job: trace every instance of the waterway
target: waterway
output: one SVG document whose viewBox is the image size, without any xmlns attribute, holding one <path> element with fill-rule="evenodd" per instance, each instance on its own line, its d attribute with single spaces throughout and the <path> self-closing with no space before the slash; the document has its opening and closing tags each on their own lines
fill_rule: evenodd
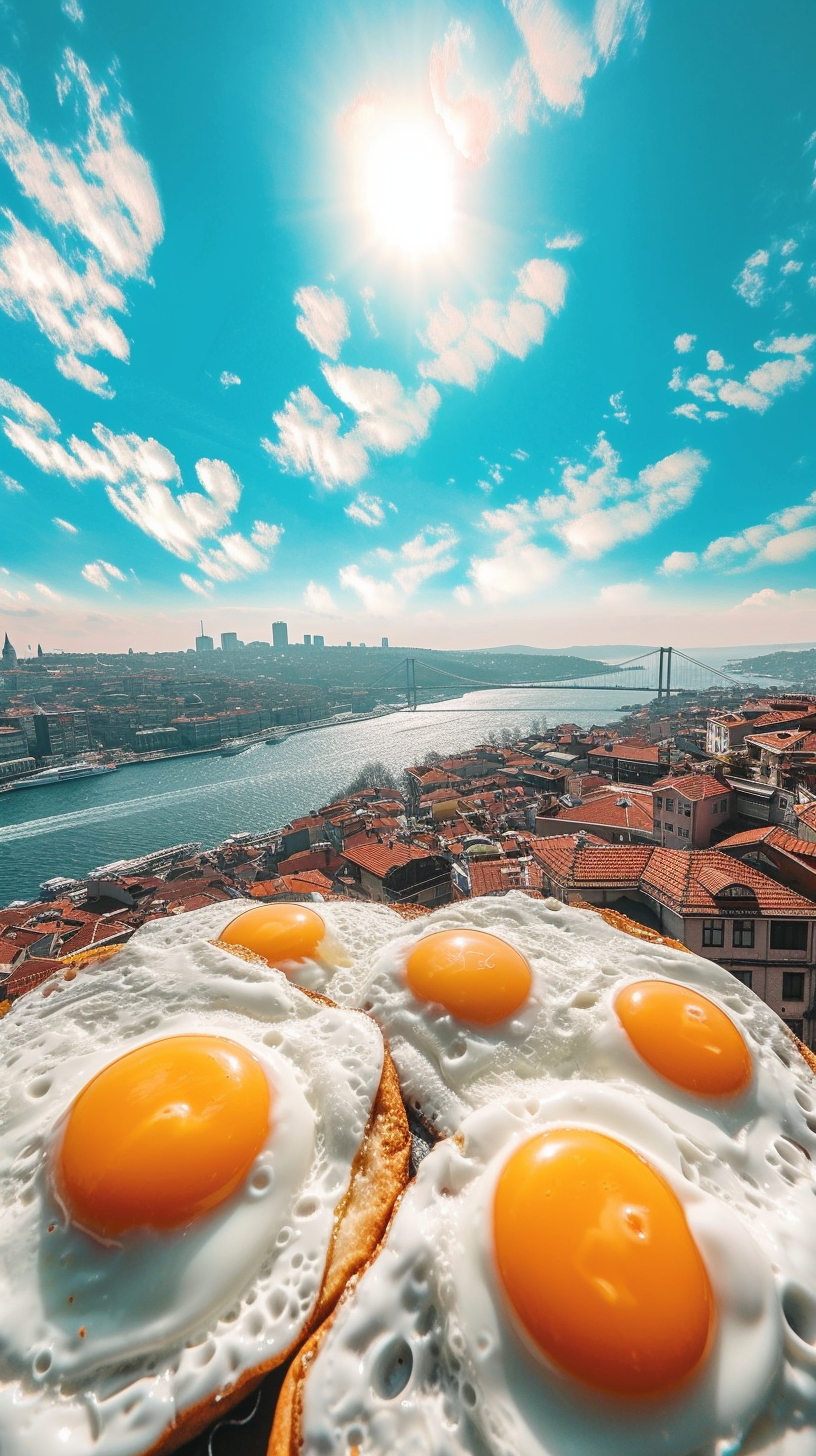
<svg viewBox="0 0 816 1456">
<path fill-rule="evenodd" d="M 649 700 L 631 687 L 617 691 L 553 689 L 486 691 L 369 721 L 338 725 L 295 734 L 276 746 L 261 745 L 231 759 L 213 755 L 159 761 L 121 768 L 114 774 L 39 789 L 0 794 L 0 905 L 34 896 L 41 882 L 57 875 L 79 877 L 100 864 L 141 855 L 174 843 L 196 841 L 212 847 L 236 831 L 266 832 L 339 796 L 365 762 L 381 759 L 395 775 L 431 750 L 448 753 L 466 748 L 509 726 L 524 732 L 534 718 L 551 724 L 568 721 L 587 727 L 617 721 L 621 704 Z"/>
</svg>

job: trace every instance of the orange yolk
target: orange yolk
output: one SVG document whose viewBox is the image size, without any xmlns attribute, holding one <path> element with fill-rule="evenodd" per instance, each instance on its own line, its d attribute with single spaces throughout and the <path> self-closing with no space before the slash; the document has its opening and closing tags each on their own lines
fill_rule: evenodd
<svg viewBox="0 0 816 1456">
<path fill-rule="evenodd" d="M 725 1013 L 707 998 L 689 988 L 667 981 L 642 981 L 624 987 L 615 999 L 616 1013 L 637 1053 L 658 1074 L 687 1091 L 706 1097 L 727 1097 L 741 1092 L 750 1082 L 752 1071 L 750 1054 L 739 1030 Z"/>
<path fill-rule="evenodd" d="M 495 1250 L 500 1278 L 511 1305 L 527 1334 L 545 1357 L 572 1376 L 596 1388 L 632 1397 L 645 1397 L 668 1390 L 694 1373 L 708 1349 L 714 1318 L 714 1302 L 708 1276 L 680 1204 L 664 1179 L 633 1151 L 612 1138 L 584 1129 L 557 1129 L 532 1138 L 511 1155 L 498 1180 L 493 1209 Z"/>
<path fill-rule="evenodd" d="M 184 1035 L 153 1042 L 131 1051 L 110 1064 L 87 1084 L 71 1106 L 57 1151 L 55 1171 L 56 1190 L 74 1222 L 91 1232 L 110 1239 L 140 1226 L 164 1230 L 183 1226 L 221 1204 L 242 1184 L 268 1135 L 272 1094 L 262 1067 L 244 1047 L 217 1035 Z"/>
<path fill-rule="evenodd" d="M 238 945 L 255 953 L 275 967 L 287 962 L 300 963 L 308 959 L 314 959 L 318 948 L 325 935 L 326 928 L 320 914 L 300 904 L 288 903 L 277 905 L 264 905 L 253 908 L 241 914 L 222 931 L 219 938 L 228 943 Z"/>
<path fill-rule="evenodd" d="M 531 971 L 526 959 L 510 945 L 496 936 L 477 930 L 447 930 L 433 933 L 420 939 L 406 962 L 406 978 L 411 991 L 420 1000 L 439 1003 L 456 1019 L 481 1025 L 492 1025 L 512 1015 L 526 1001 L 532 982 Z"/>
</svg>

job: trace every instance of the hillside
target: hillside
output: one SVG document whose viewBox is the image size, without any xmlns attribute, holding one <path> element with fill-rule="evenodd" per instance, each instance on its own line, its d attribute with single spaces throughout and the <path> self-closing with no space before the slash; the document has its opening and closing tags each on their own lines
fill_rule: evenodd
<svg viewBox="0 0 816 1456">
<path fill-rule="evenodd" d="M 726 665 L 726 670 L 733 670 L 745 674 L 772 678 L 782 683 L 800 683 L 810 687 L 816 685 L 816 649 L 797 651 L 776 651 L 765 655 L 731 661 Z"/>
</svg>

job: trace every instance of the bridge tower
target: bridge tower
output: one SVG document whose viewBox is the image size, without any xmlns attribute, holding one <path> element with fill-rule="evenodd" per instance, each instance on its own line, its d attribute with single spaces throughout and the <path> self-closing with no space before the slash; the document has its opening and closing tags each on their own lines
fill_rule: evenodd
<svg viewBox="0 0 816 1456">
<path fill-rule="evenodd" d="M 415 711 L 417 706 L 417 698 L 415 668 L 415 658 L 406 658 L 405 662 L 406 672 L 406 704 L 409 710 Z"/>
</svg>

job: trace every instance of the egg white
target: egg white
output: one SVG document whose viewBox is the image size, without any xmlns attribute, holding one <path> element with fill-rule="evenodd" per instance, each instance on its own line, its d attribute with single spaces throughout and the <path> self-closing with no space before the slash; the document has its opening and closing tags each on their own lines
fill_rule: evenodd
<svg viewBox="0 0 816 1456">
<path fill-rule="evenodd" d="M 286 965 L 286 976 L 293 984 L 327 996 L 341 1006 L 359 1006 L 362 988 L 369 978 L 372 963 L 381 948 L 402 931 L 405 922 L 385 905 L 338 900 L 322 902 L 303 902 L 304 907 L 318 915 L 326 927 L 326 935 L 317 948 L 317 958 Z M 149 940 L 155 946 L 175 946 L 194 943 L 203 938 L 215 940 L 232 921 L 245 911 L 258 908 L 262 902 L 246 899 L 235 899 L 183 914 L 149 921 L 136 932 L 135 941 Z"/>
<path fill-rule="evenodd" d="M 440 1143 L 423 1162 L 398 1210 L 381 1253 L 339 1309 L 309 1369 L 303 1404 L 303 1450 L 338 1456 L 357 1445 L 362 1456 L 410 1456 L 427 1450 L 437 1456 L 681 1456 L 720 1456 L 743 1451 L 812 1456 L 816 1441 L 816 1242 L 812 1237 L 815 1186 L 809 1167 L 792 1177 L 748 1156 L 750 1172 L 770 1195 L 758 1208 L 749 1197 L 749 1185 L 729 1200 L 706 1190 L 690 1177 L 683 1147 L 685 1113 L 670 1105 L 674 1128 L 632 1088 L 613 1089 L 578 1081 L 551 1087 L 543 1097 L 489 1104 L 468 1117 L 456 1139 Z M 664 1177 L 679 1197 L 709 1274 L 718 1309 L 714 1348 L 700 1369 L 685 1385 L 661 1397 L 635 1401 L 604 1396 L 550 1366 L 523 1337 L 496 1275 L 492 1245 L 492 1201 L 498 1173 L 517 1144 L 548 1126 L 588 1126 L 635 1147 Z"/>
<path fill-rule="evenodd" d="M 730 1126 L 746 1122 L 771 1095 L 774 1117 L 781 1117 L 797 1086 L 807 1096 L 813 1089 L 811 1073 L 796 1053 L 786 1029 L 772 1011 L 722 967 L 691 954 L 639 940 L 607 925 L 598 915 L 550 900 L 533 900 L 517 891 L 498 899 L 486 897 L 445 908 L 407 928 L 378 954 L 361 1001 L 387 1035 L 407 1104 L 435 1131 L 451 1135 L 470 1111 L 492 1100 L 522 1095 L 542 1079 L 589 1077 L 612 1082 L 620 1078 L 641 1082 L 686 1107 L 700 1107 L 700 1100 L 671 1087 L 638 1058 L 613 1012 L 614 995 L 628 982 L 644 979 L 667 979 L 700 990 L 737 1023 L 751 1050 L 756 1074 L 749 1093 L 732 1105 L 706 1103 L 706 1113 Z M 533 976 L 529 1000 L 508 1020 L 487 1027 L 461 1022 L 439 1005 L 418 1000 L 407 985 L 404 965 L 419 939 L 442 929 L 480 929 L 505 939 L 527 958 Z M 776 1128 L 797 1141 L 798 1132 Z M 795 1124 L 807 1131 L 803 1116 Z"/>
<path fill-rule="evenodd" d="M 110 962 L 26 996 L 0 1026 L 4 1080 L 0 1093 L 0 1450 L 4 1456 L 38 1456 L 55 1450 L 79 1456 L 134 1456 L 152 1447 L 185 1409 L 218 1396 L 246 1372 L 282 1353 L 300 1336 L 319 1294 L 338 1205 L 344 1196 L 382 1074 L 383 1048 L 380 1032 L 366 1016 L 309 1002 L 278 972 L 243 960 L 207 942 L 143 940 L 133 942 Z M 244 1184 L 225 1204 L 188 1228 L 160 1234 L 144 1232 L 107 1247 L 66 1223 L 48 1184 L 48 1150 L 55 1128 L 80 1090 L 101 1068 L 142 1043 L 191 1031 L 221 1035 L 245 1046 L 262 1065 L 274 1090 L 270 1135 Z"/>
</svg>

